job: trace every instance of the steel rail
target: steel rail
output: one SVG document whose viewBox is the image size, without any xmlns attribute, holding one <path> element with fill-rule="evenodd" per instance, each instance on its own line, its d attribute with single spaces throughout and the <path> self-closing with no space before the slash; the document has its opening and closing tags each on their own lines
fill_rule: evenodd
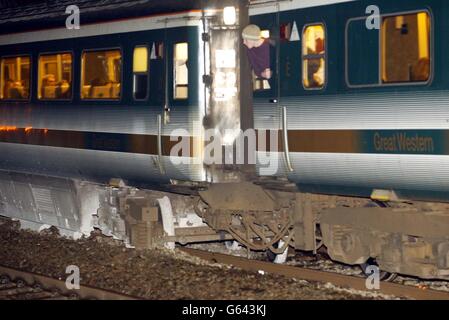
<svg viewBox="0 0 449 320">
<path fill-rule="evenodd" d="M 70 290 L 66 287 L 65 281 L 34 273 L 15 269 L 8 267 L 0 266 L 0 275 L 6 275 L 13 281 L 20 279 L 29 284 L 39 283 L 45 290 L 57 289 L 63 295 L 71 295 L 76 294 L 81 299 L 117 300 L 139 300 L 139 298 L 125 294 L 119 293 L 109 290 L 92 287 L 90 286 L 80 285 L 80 289 Z"/>
<path fill-rule="evenodd" d="M 56 292 L 50 290 L 46 290 L 40 286 L 26 284 L 21 281 L 14 281 L 2 281 L 0 284 L 0 300 L 69 300 L 71 297 L 64 296 Z"/>
<path fill-rule="evenodd" d="M 363 291 L 369 291 L 366 287 L 366 279 L 324 271 L 308 269 L 297 267 L 284 265 L 280 265 L 263 261 L 251 260 L 245 258 L 229 255 L 188 248 L 179 248 L 184 252 L 210 262 L 226 264 L 235 266 L 244 270 L 257 272 L 262 271 L 269 273 L 281 275 L 288 277 L 310 281 L 324 283 L 331 283 L 339 287 L 348 288 Z M 380 290 L 375 290 L 375 292 L 398 297 L 402 297 L 420 300 L 449 300 L 449 292 L 440 291 L 429 289 L 423 289 L 415 287 L 387 282 L 380 282 Z"/>
</svg>

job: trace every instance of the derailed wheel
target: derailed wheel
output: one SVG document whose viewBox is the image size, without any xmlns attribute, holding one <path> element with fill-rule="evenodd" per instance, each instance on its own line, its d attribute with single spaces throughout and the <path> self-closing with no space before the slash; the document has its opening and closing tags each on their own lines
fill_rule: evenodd
<svg viewBox="0 0 449 320">
<path fill-rule="evenodd" d="M 362 270 L 363 274 L 368 277 L 372 275 L 371 271 L 370 273 L 367 267 L 374 266 L 378 267 L 380 271 L 379 275 L 379 279 L 380 281 L 391 282 L 395 280 L 398 274 L 397 273 L 393 273 L 386 271 L 380 270 L 379 266 L 374 258 L 370 258 L 364 263 L 359 265 Z"/>
<path fill-rule="evenodd" d="M 281 264 L 285 263 L 287 259 L 289 247 L 288 244 L 286 248 L 285 248 L 284 252 L 280 253 L 276 253 L 269 249 L 266 250 L 266 255 L 269 262 Z M 284 247 L 286 243 L 284 241 L 280 240 L 275 244 L 272 246 L 276 249 L 280 249 L 280 247 Z"/>
<path fill-rule="evenodd" d="M 323 242 L 327 249 L 327 253 L 332 260 L 342 262 L 351 265 L 360 265 L 369 259 L 369 248 L 365 239 L 362 231 L 355 229 L 350 226 L 340 225 L 331 225 L 322 223 L 321 228 L 323 235 Z"/>
<path fill-rule="evenodd" d="M 372 274 L 367 270 L 369 266 L 374 266 L 379 267 L 376 261 L 377 260 L 373 258 L 369 258 L 365 263 L 359 265 L 362 270 L 363 274 L 368 277 Z M 380 281 L 390 282 L 394 280 L 397 276 L 397 273 L 392 273 L 385 271 L 380 270 L 380 272 L 379 277 Z M 374 200 L 373 200 L 373 202 L 365 206 L 368 207 L 376 207 L 387 208 L 391 206 L 388 203 Z"/>
<path fill-rule="evenodd" d="M 275 259 L 277 255 L 270 250 L 268 248 L 266 251 L 266 256 L 268 261 L 270 262 L 274 262 Z"/>
</svg>

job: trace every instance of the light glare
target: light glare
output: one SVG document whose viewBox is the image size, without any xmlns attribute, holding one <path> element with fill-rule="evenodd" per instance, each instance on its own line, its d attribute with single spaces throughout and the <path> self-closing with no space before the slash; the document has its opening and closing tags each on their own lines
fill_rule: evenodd
<svg viewBox="0 0 449 320">
<path fill-rule="evenodd" d="M 235 7 L 231 6 L 227 6 L 229 7 L 225 7 L 223 11 L 223 16 L 224 24 L 227 25 L 234 25 L 236 22 L 236 11 Z"/>
</svg>

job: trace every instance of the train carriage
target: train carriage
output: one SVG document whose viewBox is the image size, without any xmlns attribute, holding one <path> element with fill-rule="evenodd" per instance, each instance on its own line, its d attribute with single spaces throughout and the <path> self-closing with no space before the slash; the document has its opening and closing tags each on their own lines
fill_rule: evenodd
<svg viewBox="0 0 449 320">
<path fill-rule="evenodd" d="M 27 171 L 100 180 L 106 177 L 117 177 L 136 182 L 154 181 L 167 182 L 171 178 L 175 179 L 199 181 L 204 179 L 203 169 L 198 166 L 173 166 L 163 151 L 169 149 L 158 148 L 158 144 L 170 144 L 170 132 L 177 128 L 185 128 L 191 132 L 191 123 L 202 121 L 203 105 L 200 96 L 202 56 L 199 39 L 200 31 L 200 20 L 194 21 L 189 19 L 199 15 L 194 12 L 182 12 L 176 15 L 147 17 L 85 25 L 79 30 L 46 30 L 1 36 L 2 50 L 2 123 L 3 161 L 12 171 Z M 170 121 L 163 118 L 169 109 Z M 107 171 L 98 171 L 99 165 Z"/>
<path fill-rule="evenodd" d="M 449 274 L 449 228 L 446 139 L 447 119 L 446 35 L 444 17 L 449 8 L 443 0 L 383 1 L 318 0 L 304 1 L 228 1 L 222 2 L 170 2 L 152 6 L 120 0 L 105 15 L 91 8 L 79 30 L 67 30 L 62 19 L 49 20 L 50 30 L 36 30 L 40 22 L 26 21 L 16 12 L 4 17 L 0 24 L 9 28 L 0 35 L 0 175 L 1 214 L 20 219 L 25 226 L 55 225 L 65 232 L 89 232 L 94 226 L 139 248 L 156 245 L 234 239 L 254 250 L 268 250 L 281 254 L 288 247 L 315 252 L 324 245 L 332 259 L 354 265 L 374 260 L 385 271 L 446 280 Z M 271 79 L 256 78 L 252 73 L 241 38 L 241 30 L 250 22 L 259 25 L 262 37 L 271 43 Z"/>
<path fill-rule="evenodd" d="M 444 21 L 447 4 L 442 1 L 319 1 L 312 3 L 298 1 L 273 3 L 253 10 L 251 20 L 267 32 L 279 35 L 277 53 L 271 64 L 276 67 L 274 85 L 263 87 L 255 79 L 254 108 L 255 127 L 259 130 L 279 130 L 283 137 L 283 152 L 277 152 L 280 170 L 278 174 L 296 183 L 299 190 L 305 193 L 362 197 L 374 200 L 376 206 L 385 207 L 396 201 L 401 202 L 411 201 L 418 214 L 400 205 L 390 209 L 383 208 L 361 209 L 364 204 L 334 200 L 335 209 L 325 210 L 318 215 L 320 234 L 332 258 L 352 264 L 361 263 L 376 255 L 383 268 L 428 277 L 447 274 L 443 266 L 447 260 L 444 241 L 435 240 L 447 238 L 448 231 L 446 206 L 415 202 L 419 200 L 447 202 L 447 187 L 446 125 L 447 67 L 443 58 L 446 49 Z M 346 210 L 340 206 L 360 207 Z M 434 263 L 438 265 L 439 271 L 430 266 Z M 408 213 L 402 216 L 401 209 Z"/>
<path fill-rule="evenodd" d="M 271 128 L 282 130 L 281 108 L 285 108 L 288 134 L 290 160 L 280 159 L 280 164 L 287 164 L 282 172 L 311 192 L 342 193 L 371 196 L 373 189 L 395 190 L 396 196 L 404 198 L 447 199 L 445 143 L 446 84 L 444 60 L 438 57 L 445 49 L 444 34 L 439 13 L 444 11 L 445 3 L 436 1 L 413 1 L 388 3 L 382 2 L 344 1 L 340 4 L 321 7 L 300 8 L 281 11 L 278 18 L 261 10 L 255 11 L 254 22 L 269 30 L 278 25 L 282 28 L 290 28 L 294 25 L 298 34 L 297 41 L 280 40 L 279 67 L 280 85 L 267 90 L 259 90 L 254 93 L 255 126 L 262 129 Z M 380 9 L 380 29 L 370 29 L 366 26 L 369 16 L 365 12 L 370 4 Z M 313 37 L 322 37 L 324 42 L 323 50 L 315 55 L 305 52 L 315 45 Z M 314 75 L 322 73 L 320 83 L 310 83 L 311 71 L 318 60 L 322 67 Z"/>
</svg>

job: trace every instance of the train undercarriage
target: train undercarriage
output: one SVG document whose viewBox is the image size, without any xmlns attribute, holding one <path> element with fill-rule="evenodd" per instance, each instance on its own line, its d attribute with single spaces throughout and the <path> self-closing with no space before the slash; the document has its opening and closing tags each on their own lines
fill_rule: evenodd
<svg viewBox="0 0 449 320">
<path fill-rule="evenodd" d="M 67 179 L 1 172 L 0 177 L 0 215 L 20 220 L 24 228 L 39 230 L 48 226 L 57 226 L 61 234 L 77 238 L 88 234 L 97 227 L 106 235 L 115 237 L 136 248 L 150 248 L 159 246 L 174 247 L 175 243 L 184 244 L 202 242 L 235 240 L 249 249 L 259 251 L 269 250 L 276 254 L 281 254 L 290 246 L 297 250 L 315 252 L 323 246 L 332 260 L 352 265 L 361 264 L 374 259 L 382 271 L 416 276 L 425 279 L 449 279 L 449 204 L 402 201 L 378 203 L 369 199 L 301 193 L 292 188 L 276 188 L 262 181 L 218 184 L 187 188 L 188 192 L 151 191 L 127 186 L 120 180 L 112 180 L 108 186 Z"/>
</svg>

